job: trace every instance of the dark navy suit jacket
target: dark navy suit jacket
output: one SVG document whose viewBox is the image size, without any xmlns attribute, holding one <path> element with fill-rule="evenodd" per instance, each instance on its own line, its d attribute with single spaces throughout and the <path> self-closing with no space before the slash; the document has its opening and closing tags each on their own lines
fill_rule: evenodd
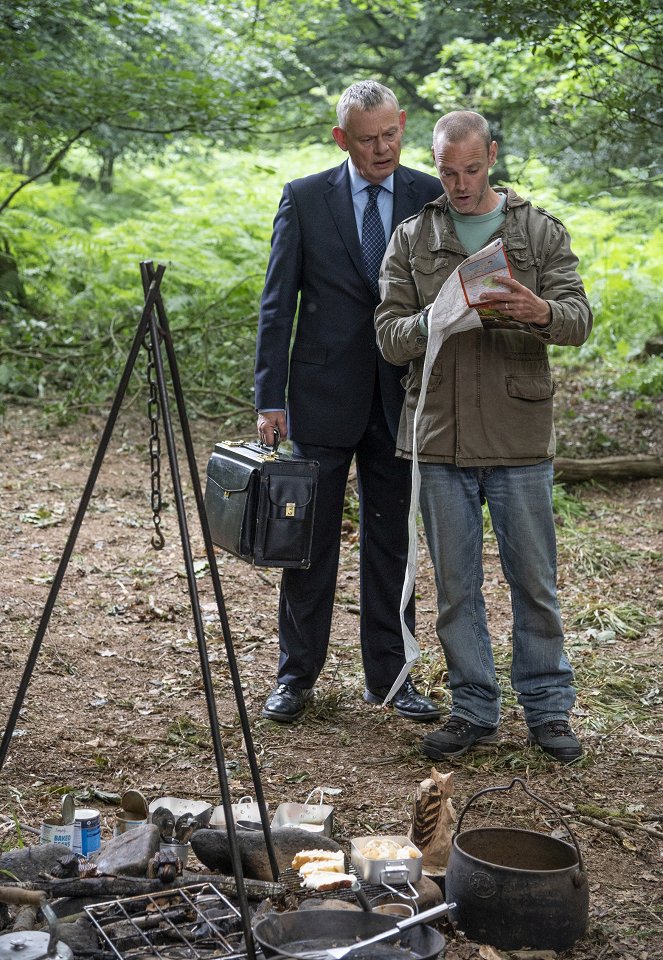
<svg viewBox="0 0 663 960">
<path fill-rule="evenodd" d="M 256 347 L 255 388 L 257 409 L 279 409 L 287 407 L 290 438 L 300 443 L 349 448 L 357 443 L 367 427 L 377 374 L 387 423 L 395 440 L 403 399 L 402 379 L 405 369 L 385 362 L 377 349 L 373 318 L 377 300 L 372 293 L 364 270 L 351 195 L 346 161 L 336 168 L 286 183 L 274 224 L 271 252 L 262 299 Z M 442 193 L 439 179 L 402 166 L 395 170 L 392 229 Z M 289 356 L 293 325 L 297 313 L 296 333 Z"/>
</svg>

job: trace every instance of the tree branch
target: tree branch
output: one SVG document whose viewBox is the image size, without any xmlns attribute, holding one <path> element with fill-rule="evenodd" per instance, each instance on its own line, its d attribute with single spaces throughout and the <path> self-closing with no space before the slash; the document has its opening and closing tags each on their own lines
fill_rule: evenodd
<svg viewBox="0 0 663 960">
<path fill-rule="evenodd" d="M 19 192 L 31 183 L 51 172 L 66 154 L 74 143 L 78 140 L 96 124 L 92 123 L 87 125 L 75 134 L 56 152 L 43 169 L 20 183 L 15 189 L 11 191 L 2 203 L 0 203 L 0 216 Z"/>
</svg>

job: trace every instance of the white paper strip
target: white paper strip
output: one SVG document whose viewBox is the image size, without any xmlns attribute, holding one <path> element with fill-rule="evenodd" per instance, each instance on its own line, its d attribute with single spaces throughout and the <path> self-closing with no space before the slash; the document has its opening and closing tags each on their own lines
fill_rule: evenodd
<svg viewBox="0 0 663 960">
<path fill-rule="evenodd" d="M 428 314 L 428 337 L 420 393 L 414 416 L 412 460 L 412 485 L 408 524 L 409 530 L 408 558 L 400 605 L 400 618 L 404 644 L 405 664 L 385 698 L 384 704 L 388 703 L 400 688 L 420 654 L 419 645 L 405 621 L 405 610 L 414 588 L 417 566 L 417 518 L 421 477 L 418 464 L 418 427 L 420 415 L 425 403 L 427 387 L 433 365 L 446 339 L 451 335 L 482 326 L 477 310 L 467 305 L 458 274 L 457 268 L 442 287 Z"/>
</svg>

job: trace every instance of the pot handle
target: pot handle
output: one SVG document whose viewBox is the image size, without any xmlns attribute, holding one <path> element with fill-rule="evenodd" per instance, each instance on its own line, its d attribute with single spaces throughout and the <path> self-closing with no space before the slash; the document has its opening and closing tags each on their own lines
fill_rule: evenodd
<svg viewBox="0 0 663 960">
<path fill-rule="evenodd" d="M 521 778 L 515 777 L 508 786 L 488 787 L 477 792 L 467 801 L 458 818 L 455 832 L 456 836 L 460 831 L 462 821 L 468 809 L 479 796 L 493 792 L 506 792 L 512 789 L 518 783 L 527 795 L 553 812 L 567 831 L 571 838 L 577 854 L 579 870 L 574 879 L 575 886 L 579 886 L 585 881 L 585 873 L 583 859 L 577 839 L 572 829 L 560 811 L 552 804 L 530 790 Z"/>
</svg>

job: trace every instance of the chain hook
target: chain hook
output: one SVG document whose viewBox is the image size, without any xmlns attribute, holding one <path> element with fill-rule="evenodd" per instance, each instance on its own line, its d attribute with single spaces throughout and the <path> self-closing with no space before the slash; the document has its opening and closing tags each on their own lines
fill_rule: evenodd
<svg viewBox="0 0 663 960">
<path fill-rule="evenodd" d="M 154 360 L 154 346 L 149 328 L 143 340 L 143 345 L 147 353 L 147 372 L 146 377 L 149 390 L 147 409 L 150 426 L 149 448 L 151 487 L 151 504 L 154 532 L 151 539 L 152 547 L 156 550 L 161 550 L 165 544 L 165 540 L 161 528 L 161 518 L 160 514 L 162 506 L 161 483 L 161 443 L 159 431 L 159 423 L 161 412 L 160 404 L 155 373 L 156 367 Z"/>
</svg>

